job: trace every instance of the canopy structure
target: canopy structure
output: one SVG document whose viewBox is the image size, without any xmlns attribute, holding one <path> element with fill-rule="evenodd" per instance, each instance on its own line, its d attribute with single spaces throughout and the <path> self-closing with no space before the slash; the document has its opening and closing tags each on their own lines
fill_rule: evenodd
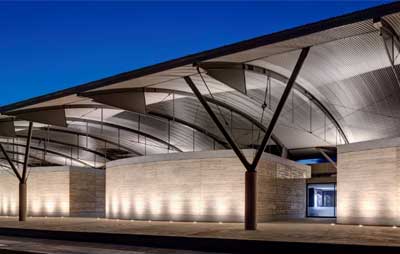
<svg viewBox="0 0 400 254">
<path fill-rule="evenodd" d="M 259 148 L 303 49 L 309 48 L 309 52 L 302 65 L 286 100 L 265 151 L 297 159 L 318 152 L 318 147 L 335 147 L 339 144 L 363 141 L 400 135 L 399 63 L 400 3 L 391 3 L 365 10 L 233 44 L 99 80 L 53 93 L 4 106 L 0 110 L 6 122 L 10 120 L 13 124 L 0 124 L 1 142 L 17 164 L 22 163 L 27 134 L 28 121 L 35 122 L 33 130 L 30 165 L 75 165 L 91 167 L 104 167 L 106 162 L 122 158 L 160 153 L 169 153 L 232 148 L 226 138 L 202 105 L 185 79 L 190 78 L 227 132 L 239 148 Z M 4 159 L 1 164 L 7 167 Z"/>
</svg>

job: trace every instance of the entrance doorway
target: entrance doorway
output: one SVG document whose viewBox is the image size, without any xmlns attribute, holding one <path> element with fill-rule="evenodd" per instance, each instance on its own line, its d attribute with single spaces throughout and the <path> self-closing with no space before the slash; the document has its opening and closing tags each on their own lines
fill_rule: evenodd
<svg viewBox="0 0 400 254">
<path fill-rule="evenodd" d="M 336 217 L 336 183 L 322 183 L 320 184 L 307 184 L 307 217 Z"/>
</svg>

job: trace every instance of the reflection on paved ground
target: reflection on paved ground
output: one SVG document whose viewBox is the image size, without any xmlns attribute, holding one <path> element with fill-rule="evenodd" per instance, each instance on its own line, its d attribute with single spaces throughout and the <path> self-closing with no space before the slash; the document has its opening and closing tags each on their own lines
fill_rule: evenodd
<svg viewBox="0 0 400 254">
<path fill-rule="evenodd" d="M 87 243 L 62 241 L 26 238 L 6 237 L 0 236 L 0 254 L 7 250 L 16 251 L 20 251 L 38 254 L 38 253 L 67 254 L 83 254 L 81 253 L 90 254 L 202 254 L 206 252 L 201 252 L 184 250 L 162 249 L 141 247 L 103 244 Z"/>
<path fill-rule="evenodd" d="M 0 217 L 0 227 L 7 227 L 69 231 L 135 234 L 200 237 L 261 240 L 299 242 L 330 243 L 374 245 L 395 246 L 400 246 L 400 228 L 387 227 L 348 225 L 331 225 L 331 221 L 321 220 L 307 220 L 292 222 L 281 222 L 265 223 L 259 224 L 258 231 L 243 231 L 243 224 L 237 223 L 218 223 L 168 222 L 116 220 L 72 218 L 29 218 L 27 222 L 21 223 L 14 217 L 12 218 Z"/>
</svg>

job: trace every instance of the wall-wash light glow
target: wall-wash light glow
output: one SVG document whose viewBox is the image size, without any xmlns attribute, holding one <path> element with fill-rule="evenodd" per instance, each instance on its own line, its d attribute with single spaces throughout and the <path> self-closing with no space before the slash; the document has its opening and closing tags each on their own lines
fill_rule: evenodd
<svg viewBox="0 0 400 254">
<path fill-rule="evenodd" d="M 398 161 L 398 147 L 383 147 L 390 142 L 371 141 L 357 144 L 352 144 L 346 151 L 346 146 L 339 147 L 338 160 L 337 191 L 337 219 L 339 223 L 351 224 L 398 225 L 400 218 L 400 214 L 398 209 L 400 202 L 398 194 L 398 190 L 400 186 L 398 179 L 399 166 Z M 379 144 L 379 148 L 373 149 L 375 143 Z"/>
<path fill-rule="evenodd" d="M 224 176 L 224 180 L 211 177 L 213 173 L 209 165 L 218 165 L 218 160 L 212 159 L 196 163 L 190 160 L 166 161 L 164 165 L 160 162 L 146 163 L 145 168 L 143 164 L 131 165 L 127 167 L 120 167 L 106 168 L 106 216 L 110 218 L 116 218 L 150 220 L 169 220 L 176 221 L 180 220 L 195 221 L 242 221 L 244 210 L 244 172 L 240 162 L 233 158 L 229 158 L 230 167 L 221 166 L 213 170 Z"/>
<path fill-rule="evenodd" d="M 168 203 L 169 208 L 168 213 L 172 215 L 170 216 L 174 219 L 179 218 L 183 211 L 183 199 L 182 194 L 178 193 L 171 193 L 169 197 L 169 205 Z"/>
<path fill-rule="evenodd" d="M 212 151 L 209 159 L 206 155 L 200 159 L 193 159 L 196 153 L 184 153 L 180 159 L 170 155 L 140 157 L 121 160 L 123 163 L 115 161 L 107 166 L 106 175 L 106 216 L 110 218 L 136 219 L 143 220 L 188 221 L 243 221 L 244 215 L 244 175 L 245 169 L 232 151 L 232 157 L 215 158 L 216 151 Z M 260 170 L 280 170 L 285 177 L 289 175 L 287 170 L 298 172 L 289 174 L 293 178 L 300 178 L 304 185 L 293 185 L 293 179 L 287 182 L 283 178 L 279 183 L 298 186 L 299 190 L 293 191 L 298 196 L 294 197 L 299 199 L 298 193 L 304 192 L 305 199 L 305 179 L 310 167 L 302 165 L 297 168 L 291 168 L 294 164 L 293 162 L 277 167 L 277 161 L 282 164 L 282 157 L 275 160 L 272 157 L 270 163 L 264 163 Z M 291 214 L 297 213 L 304 217 L 305 201 L 304 204 L 287 207 Z M 274 213 L 272 204 L 262 211 L 266 214 L 263 219 L 270 218 Z M 264 199 L 277 200 L 276 195 L 263 191 Z M 264 179 L 277 177 L 277 173 L 263 174 Z M 226 151 L 221 153 L 226 156 Z M 274 185 L 279 181 L 273 181 Z M 270 166 L 274 169 L 265 168 Z M 285 199 L 284 204 L 288 203 Z M 278 212 L 282 213 L 282 209 Z"/>
<path fill-rule="evenodd" d="M 51 177 L 52 181 L 45 181 L 47 176 L 47 180 L 51 172 L 44 171 L 39 173 L 33 171 L 30 175 L 27 185 L 27 192 L 28 214 L 32 216 L 65 216 L 69 215 L 69 175 L 67 171 L 62 173 L 58 172 L 57 171 L 58 177 Z M 18 211 L 18 180 L 14 177 L 3 172 L 0 175 L 0 192 L 1 206 L 0 210 L 2 215 L 17 215 Z"/>
<path fill-rule="evenodd" d="M 89 196 L 93 197 L 93 202 L 87 199 L 90 184 L 102 181 L 78 182 L 84 179 L 90 179 L 90 175 L 96 169 L 86 169 L 75 167 L 42 167 L 40 168 L 34 168 L 29 176 L 27 184 L 27 194 L 28 216 L 68 216 L 74 213 L 73 216 L 79 216 L 81 207 L 86 207 L 88 202 L 97 203 L 96 193 L 91 192 Z M 18 182 L 17 178 L 4 172 L 0 172 L 0 215 L 17 215 L 18 211 Z M 86 208 L 82 208 L 86 214 L 89 212 Z M 82 173 L 86 177 L 80 177 Z M 80 205 L 82 201 L 85 205 Z M 104 172 L 102 176 L 104 181 Z M 79 187 L 84 185 L 84 188 Z M 104 203 L 101 205 L 104 207 Z"/>
</svg>

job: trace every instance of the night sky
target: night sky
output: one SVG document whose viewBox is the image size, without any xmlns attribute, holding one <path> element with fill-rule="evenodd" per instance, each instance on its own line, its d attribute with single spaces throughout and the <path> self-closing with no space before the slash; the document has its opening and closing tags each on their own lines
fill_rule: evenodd
<svg viewBox="0 0 400 254">
<path fill-rule="evenodd" d="M 290 2 L 168 2 L 96 2 L 83 3 L 79 2 L 0 2 L 0 79 L 1 85 L 0 104 L 3 105 L 91 81 L 108 76 L 205 50 L 316 21 L 381 4 L 389 1 L 352 1 L 331 2 L 327 1 L 309 2 L 294 1 Z"/>
</svg>

